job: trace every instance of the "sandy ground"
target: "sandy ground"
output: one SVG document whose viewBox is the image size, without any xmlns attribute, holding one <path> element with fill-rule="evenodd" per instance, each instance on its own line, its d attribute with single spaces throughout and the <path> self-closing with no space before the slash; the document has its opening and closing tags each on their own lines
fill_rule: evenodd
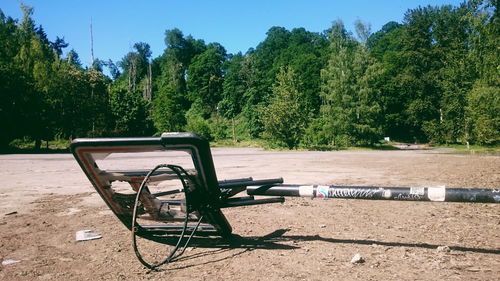
<svg viewBox="0 0 500 281">
<path fill-rule="evenodd" d="M 222 279 L 233 280 L 500 280 L 500 204 L 492 204 L 408 202 L 289 198 L 285 203 L 226 209 L 225 214 L 233 226 L 234 237 L 229 242 L 216 238 L 189 248 L 179 261 L 161 267 L 157 273 L 146 270 L 136 259 L 131 246 L 130 233 L 107 208 L 70 154 L 50 155 L 0 155 L 0 261 L 17 261 L 17 263 L 0 265 L 0 280 L 218 280 Z M 279 152 L 248 148 L 214 148 L 213 153 L 219 180 L 252 176 L 256 179 L 283 177 L 286 183 L 357 185 L 473 187 L 500 188 L 500 156 L 450 154 L 438 150 L 371 151 L 307 152 Z M 75 231 L 91 229 L 102 234 L 102 239 L 82 242 L 75 242 Z M 162 159 L 138 154 L 133 161 L 160 164 Z M 359 253 L 365 263 L 351 264 L 352 256 Z M 115 159 L 117 166 L 121 159 Z"/>
</svg>

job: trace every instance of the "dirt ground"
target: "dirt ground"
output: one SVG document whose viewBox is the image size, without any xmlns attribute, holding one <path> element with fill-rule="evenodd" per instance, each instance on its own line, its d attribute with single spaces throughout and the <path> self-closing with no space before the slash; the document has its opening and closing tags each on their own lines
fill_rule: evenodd
<svg viewBox="0 0 500 281">
<path fill-rule="evenodd" d="M 284 203 L 225 209 L 224 213 L 233 226 L 234 239 L 226 241 L 216 238 L 189 248 L 179 261 L 161 267 L 158 272 L 150 272 L 138 262 L 131 246 L 130 233 L 107 208 L 70 154 L 48 155 L 0 155 L 0 261 L 0 280 L 225 280 L 500 280 L 500 204 L 379 201 L 289 198 Z M 459 155 L 440 150 L 305 152 L 279 152 L 248 148 L 216 148 L 212 150 L 219 180 L 252 176 L 256 179 L 283 177 L 286 183 L 352 185 L 473 187 L 500 188 L 500 155 Z M 102 233 L 102 239 L 80 242 L 75 242 L 75 232 L 84 228 Z M 162 161 L 145 155 L 137 155 L 134 161 Z M 364 263 L 350 263 L 355 254 L 362 255 Z"/>
</svg>

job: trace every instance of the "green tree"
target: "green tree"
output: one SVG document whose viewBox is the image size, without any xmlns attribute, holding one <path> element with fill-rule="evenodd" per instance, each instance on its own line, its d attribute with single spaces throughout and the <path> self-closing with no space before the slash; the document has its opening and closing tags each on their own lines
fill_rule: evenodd
<svg viewBox="0 0 500 281">
<path fill-rule="evenodd" d="M 352 36 L 346 31 L 342 22 L 335 22 L 331 30 L 331 55 L 327 67 L 322 71 L 321 75 L 323 82 L 321 94 L 323 100 L 320 117 L 323 121 L 315 124 L 323 124 L 322 134 L 325 138 L 319 144 L 335 146 L 344 146 L 360 144 L 371 144 L 380 138 L 381 125 L 379 120 L 380 108 L 377 102 L 378 92 L 373 85 L 381 71 L 380 66 L 371 59 L 368 51 L 363 45 L 354 40 Z"/>
<path fill-rule="evenodd" d="M 135 51 L 128 53 L 118 64 L 123 70 L 122 76 L 127 79 L 128 85 L 129 90 L 134 91 L 138 90 L 142 80 L 143 82 L 143 87 L 145 87 L 144 83 L 150 80 L 147 79 L 151 55 L 152 53 L 149 44 L 143 42 L 139 42 L 134 44 Z"/>
<path fill-rule="evenodd" d="M 91 135 L 99 130 L 102 134 L 107 127 L 107 81 L 102 74 L 92 70 L 84 71 L 81 67 L 76 52 L 70 51 L 65 59 L 61 58 L 62 51 L 68 44 L 62 39 L 58 37 L 53 43 L 48 40 L 44 30 L 41 26 L 37 27 L 32 19 L 33 8 L 21 4 L 23 19 L 19 24 L 15 21 L 0 14 L 0 33 L 2 45 L 0 56 L 0 83 L 2 102 L 6 107 L 0 106 L 0 117 L 4 120 L 13 120 L 13 122 L 4 122 L 6 128 L 5 138 L 1 138 L 0 145 L 4 146 L 13 138 L 28 137 L 34 140 L 36 148 L 40 148 L 42 140 L 50 140 L 56 137 L 65 137 L 86 136 Z"/>
<path fill-rule="evenodd" d="M 244 121 L 248 134 L 253 137 L 258 137 L 264 128 L 259 118 L 255 118 L 259 114 L 256 109 L 267 105 L 272 97 L 272 86 L 282 66 L 294 70 L 300 89 L 297 89 L 306 96 L 304 101 L 315 114 L 319 111 L 320 100 L 319 96 L 320 80 L 320 71 L 325 64 L 328 43 L 324 35 L 307 31 L 303 28 L 295 28 L 291 32 L 282 27 L 271 27 L 267 33 L 267 38 L 254 49 L 249 50 L 244 59 L 242 69 L 246 82 L 242 110 L 240 120 Z"/>
<path fill-rule="evenodd" d="M 181 131 L 186 123 L 185 114 L 185 108 L 183 108 L 182 102 L 183 98 L 179 96 L 178 92 L 175 91 L 175 89 L 171 89 L 167 87 L 162 87 L 157 93 L 154 99 L 152 104 L 153 108 L 152 115 L 153 121 L 157 132 L 164 132 Z"/>
<path fill-rule="evenodd" d="M 303 28 L 295 28 L 290 33 L 290 42 L 287 48 L 283 52 L 273 66 L 274 70 L 283 67 L 291 67 L 296 74 L 301 88 L 299 90 L 305 95 L 307 105 L 313 110 L 315 114 L 318 113 L 321 102 L 319 95 L 320 89 L 320 75 L 321 69 L 325 67 L 328 53 L 328 41 L 324 35 L 307 31 Z"/>
<path fill-rule="evenodd" d="M 146 136 L 151 134 L 152 132 L 151 120 L 148 118 L 149 114 L 149 104 L 139 93 L 130 91 L 122 86 L 116 85 L 111 88 L 110 97 L 110 105 L 112 116 L 114 119 L 114 134 L 121 136 Z"/>
<path fill-rule="evenodd" d="M 356 107 L 356 118 L 353 122 L 353 134 L 358 144 L 365 144 L 372 145 L 381 139 L 383 132 L 383 120 L 382 109 L 380 102 L 382 80 L 379 78 L 384 76 L 385 70 L 381 64 L 374 61 L 370 56 L 366 48 L 361 47 L 357 54 L 355 61 L 357 65 L 357 71 L 361 74 L 358 78 L 358 89 Z"/>
<path fill-rule="evenodd" d="M 247 86 L 245 73 L 243 69 L 245 59 L 241 52 L 229 57 L 223 65 L 223 71 L 225 74 L 222 87 L 222 98 L 218 106 L 220 115 L 225 118 L 231 120 L 232 135 L 233 141 L 237 141 L 236 122 L 237 116 L 242 112 L 243 106 L 246 102 L 244 99 L 245 92 Z"/>
<path fill-rule="evenodd" d="M 458 8 L 454 8 L 451 6 L 443 6 L 436 11 L 432 27 L 433 48 L 436 55 L 436 59 L 440 60 L 441 64 L 435 72 L 436 76 L 437 95 L 439 100 L 437 106 L 439 117 L 425 122 L 423 128 L 429 140 L 440 143 L 455 143 L 464 139 L 465 127 L 465 109 L 467 92 L 470 91 L 475 76 L 471 62 L 468 58 L 469 47 L 468 46 L 467 31 L 469 27 L 466 16 L 469 9 L 464 5 Z"/>
<path fill-rule="evenodd" d="M 244 103 L 243 97 L 246 89 L 245 78 L 243 71 L 244 58 L 242 54 L 238 53 L 227 60 L 224 65 L 224 70 L 225 74 L 222 87 L 223 88 L 222 99 L 219 104 L 219 109 L 222 116 L 232 119 L 241 113 L 242 107 Z"/>
<path fill-rule="evenodd" d="M 157 94 L 153 96 L 153 104 L 152 115 L 157 132 L 180 130 L 186 125 L 186 120 L 185 115 L 192 103 L 188 97 L 188 93 L 186 83 L 187 72 L 192 59 L 206 50 L 206 46 L 203 40 L 196 40 L 190 36 L 185 37 L 179 29 L 173 29 L 165 31 L 165 40 L 166 48 L 161 56 L 152 61 L 153 69 L 153 86 Z"/>
<path fill-rule="evenodd" d="M 293 70 L 282 68 L 278 74 L 275 83 L 272 88 L 273 96 L 268 106 L 264 107 L 260 110 L 264 131 L 263 136 L 281 146 L 284 146 L 290 149 L 296 148 L 303 137 L 304 132 L 311 115 L 305 104 L 305 98 L 303 94 L 298 91 L 299 86 L 297 79 Z"/>
<path fill-rule="evenodd" d="M 498 1 L 481 1 L 475 2 L 471 1 L 468 6 L 469 10 L 467 15 L 467 19 L 470 25 L 468 36 L 471 48 L 469 55 L 475 70 L 477 70 L 477 78 L 471 91 L 466 94 L 467 105 L 465 109 L 466 121 L 466 135 L 465 140 L 481 144 L 498 144 L 500 141 L 500 119 L 499 114 L 500 110 L 500 53 L 498 49 L 499 44 L 500 22 L 498 8 Z"/>
<path fill-rule="evenodd" d="M 104 136 L 110 127 L 108 91 L 109 79 L 102 73 L 92 69 L 86 71 L 73 64 L 70 60 L 57 59 L 52 66 L 54 75 L 50 85 L 52 96 L 50 100 L 51 111 L 57 117 L 52 124 L 52 127 L 56 136 L 71 139 L 76 137 L 97 136 Z"/>
<path fill-rule="evenodd" d="M 218 44 L 209 44 L 206 51 L 194 57 L 188 69 L 187 89 L 190 100 L 195 103 L 202 105 L 202 114 L 204 118 L 207 118 L 216 111 L 218 103 L 222 98 L 222 89 L 223 79 L 222 66 L 226 57 L 226 52 L 224 48 Z"/>
<path fill-rule="evenodd" d="M 373 57 L 381 61 L 383 60 L 384 55 L 388 54 L 392 51 L 396 51 L 400 50 L 399 44 L 399 37 L 402 30 L 402 24 L 392 21 L 391 21 L 386 24 L 378 31 L 370 35 L 367 40 L 366 45 L 370 51 Z"/>
<path fill-rule="evenodd" d="M 492 87 L 478 85 L 467 95 L 467 108 L 466 106 L 468 133 L 467 139 L 474 143 L 483 144 L 495 144 L 500 142 L 500 96 L 498 87 Z"/>
<path fill-rule="evenodd" d="M 427 141 L 429 137 L 429 125 L 439 119 L 439 104 L 441 93 L 439 86 L 439 70 L 442 65 L 442 58 L 436 47 L 436 42 L 433 36 L 436 16 L 438 9 L 431 7 L 419 8 L 408 11 L 405 15 L 403 26 L 393 23 L 389 23 L 379 32 L 370 37 L 367 43 L 374 57 L 380 61 L 385 70 L 380 78 L 385 81 L 381 86 L 379 99 L 384 118 L 384 134 L 394 139 L 405 141 Z"/>
<path fill-rule="evenodd" d="M 356 91 L 355 87 L 356 79 L 353 72 L 354 63 L 354 51 L 356 47 L 356 43 L 352 37 L 347 31 L 341 21 L 336 21 L 332 26 L 330 36 L 331 46 L 331 55 L 326 68 L 322 70 L 321 77 L 323 81 L 321 95 L 323 101 L 321 108 L 321 117 L 324 121 L 324 128 L 326 139 L 324 144 L 336 146 L 344 146 L 353 143 L 352 137 L 349 133 L 353 130 L 350 128 L 352 119 L 349 115 L 352 111 L 352 107 L 353 97 Z"/>
<path fill-rule="evenodd" d="M 185 113 L 189 108 L 191 104 L 187 97 L 184 71 L 180 62 L 174 58 L 171 52 L 167 51 L 162 57 L 154 61 L 159 65 L 159 72 L 156 76 L 154 84 L 156 93 L 153 97 L 152 110 L 152 115 L 155 127 L 157 132 L 178 131 L 186 124 Z"/>
<path fill-rule="evenodd" d="M 426 123 L 439 118 L 439 109 L 440 91 L 438 83 L 438 72 L 442 65 L 442 59 L 434 46 L 435 42 L 433 36 L 434 21 L 436 13 L 436 8 L 430 7 L 409 10 L 405 17 L 406 26 L 402 36 L 403 50 L 401 54 L 402 66 L 401 73 L 398 78 L 400 79 L 399 90 L 404 91 L 408 98 L 408 102 L 405 109 L 405 113 L 407 120 L 408 135 L 413 137 L 415 141 L 424 142 L 428 140 L 424 127 Z"/>
<path fill-rule="evenodd" d="M 0 148 L 6 147 L 12 140 L 24 134 L 23 127 L 24 123 L 22 111 L 27 102 L 27 93 L 29 89 L 27 82 L 23 73 L 14 60 L 20 45 L 16 21 L 10 17 L 6 17 L 0 9 L 0 121 L 0 130 L 3 132 L 0 135 Z M 5 120 L 11 120 L 9 123 Z"/>
<path fill-rule="evenodd" d="M 34 22 L 31 17 L 33 13 L 33 8 L 25 5 L 20 5 L 23 12 L 23 18 L 17 30 L 17 35 L 19 39 L 19 48 L 13 62 L 18 65 L 26 80 L 26 86 L 29 90 L 24 93 L 24 97 L 27 101 L 23 108 L 21 120 L 25 121 L 23 125 L 24 131 L 23 135 L 28 136 L 35 140 L 35 147 L 40 148 L 42 139 L 47 140 L 52 139 L 54 134 L 51 125 L 55 117 L 50 107 L 51 102 L 50 87 L 50 82 L 52 75 L 51 67 L 54 57 L 42 28 L 37 29 Z"/>
</svg>

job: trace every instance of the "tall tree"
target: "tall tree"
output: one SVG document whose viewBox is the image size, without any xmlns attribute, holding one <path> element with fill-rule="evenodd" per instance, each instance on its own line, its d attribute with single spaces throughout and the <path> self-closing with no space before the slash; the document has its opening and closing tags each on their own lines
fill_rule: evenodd
<svg viewBox="0 0 500 281">
<path fill-rule="evenodd" d="M 187 89 L 189 97 L 192 102 L 199 103 L 203 109 L 202 115 L 206 118 L 216 111 L 218 103 L 222 98 L 222 89 L 223 79 L 222 66 L 226 57 L 226 52 L 224 48 L 218 44 L 209 44 L 207 50 L 200 54 L 194 57 L 188 69 Z"/>
<path fill-rule="evenodd" d="M 432 29 L 432 36 L 433 44 L 430 46 L 435 54 L 435 59 L 440 61 L 439 69 L 432 72 L 436 75 L 436 86 L 438 102 L 437 106 L 439 117 L 425 122 L 423 128 L 429 140 L 440 143 L 455 143 L 464 139 L 465 127 L 465 114 L 466 94 L 471 88 L 475 76 L 471 62 L 468 58 L 469 46 L 468 48 L 467 32 L 468 26 L 466 18 L 468 10 L 463 4 L 460 8 L 454 8 L 451 6 L 443 6 L 437 9 L 433 22 Z"/>
<path fill-rule="evenodd" d="M 232 119 L 241 113 L 242 107 L 244 103 L 243 97 L 246 89 L 245 78 L 243 71 L 244 58 L 242 54 L 238 53 L 227 60 L 224 65 L 224 72 L 225 74 L 222 87 L 223 85 L 222 99 L 219 104 L 220 112 L 224 117 Z"/>
<path fill-rule="evenodd" d="M 272 88 L 273 96 L 268 106 L 264 107 L 260 110 L 263 126 L 264 124 L 264 137 L 269 139 L 278 144 L 286 147 L 290 149 L 296 148 L 302 138 L 311 114 L 306 107 L 304 95 L 298 91 L 299 87 L 297 79 L 293 70 L 282 68 L 276 77 L 276 81 Z"/>
<path fill-rule="evenodd" d="M 14 59 L 20 46 L 16 21 L 10 17 L 6 17 L 0 9 L 0 120 L 3 120 L 0 124 L 0 130 L 3 132 L 0 135 L 0 148 L 6 147 L 14 138 L 23 136 L 23 112 L 27 102 L 27 96 L 26 94 L 29 89 L 27 82 L 20 67 L 15 63 Z M 7 123 L 5 120 L 12 120 Z"/>
<path fill-rule="evenodd" d="M 134 51 L 130 52 L 119 62 L 119 66 L 123 69 L 123 76 L 127 78 L 128 82 L 128 87 L 130 91 L 136 91 L 141 81 L 147 79 L 148 72 L 150 60 L 152 52 L 151 52 L 149 44 L 143 42 L 139 42 L 134 44 Z"/>
<path fill-rule="evenodd" d="M 374 62 L 365 46 L 357 42 L 346 30 L 342 22 L 338 21 L 332 26 L 330 38 L 331 42 L 331 55 L 326 68 L 322 71 L 321 75 L 323 82 L 321 94 L 323 101 L 320 115 L 324 139 L 321 144 L 340 146 L 344 146 L 360 144 L 371 144 L 380 138 L 381 126 L 379 118 L 380 108 L 377 102 L 377 90 L 372 88 L 377 75 L 380 75 L 380 66 Z M 358 30 L 368 31 L 366 27 L 359 26 Z M 360 34 L 360 37 L 368 38 L 368 34 Z"/>
<path fill-rule="evenodd" d="M 116 85 L 110 89 L 110 109 L 115 123 L 114 130 L 114 134 L 121 136 L 146 136 L 152 134 L 152 127 L 150 123 L 149 114 L 149 104 L 142 96 L 135 93 L 120 85 Z"/>
<path fill-rule="evenodd" d="M 206 50 L 206 46 L 203 40 L 196 40 L 190 36 L 184 37 L 183 33 L 178 29 L 173 29 L 165 31 L 165 40 L 166 48 L 162 56 L 154 60 L 153 63 L 155 70 L 153 76 L 155 77 L 154 88 L 156 88 L 157 94 L 153 96 L 153 118 L 155 126 L 158 132 L 177 130 L 182 130 L 186 122 L 185 114 L 190 107 L 192 102 L 188 97 L 188 93 L 186 83 L 187 72 L 192 59 L 197 55 L 202 53 Z"/>
<path fill-rule="evenodd" d="M 477 78 L 471 91 L 467 93 L 467 107 L 465 108 L 466 116 L 466 141 L 482 144 L 500 144 L 500 73 L 499 69 L 500 61 L 500 53 L 498 49 L 499 44 L 500 22 L 498 7 L 498 1 L 483 1 L 486 3 L 481 3 L 471 2 L 469 7 L 468 20 L 470 22 L 469 35 L 470 42 L 472 49 L 469 54 L 472 63 L 477 71 Z"/>
<path fill-rule="evenodd" d="M 20 41 L 20 45 L 17 53 L 14 59 L 15 63 L 19 65 L 20 69 L 26 77 L 27 85 L 30 90 L 25 93 L 27 102 L 23 111 L 23 116 L 20 120 L 26 120 L 22 127 L 26 130 L 24 135 L 30 137 L 35 140 L 35 147 L 40 148 L 42 139 L 47 140 L 52 139 L 53 135 L 53 131 L 51 127 L 51 123 L 54 117 L 50 109 L 50 80 L 52 76 L 51 67 L 54 57 L 46 39 L 42 29 L 37 29 L 34 22 L 31 17 L 33 13 L 33 8 L 25 5 L 20 5 L 23 12 L 23 18 L 17 30 Z"/>
</svg>

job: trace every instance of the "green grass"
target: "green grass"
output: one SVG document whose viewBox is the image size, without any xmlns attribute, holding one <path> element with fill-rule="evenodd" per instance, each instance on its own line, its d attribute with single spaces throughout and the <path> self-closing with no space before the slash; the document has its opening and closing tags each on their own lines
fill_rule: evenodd
<svg viewBox="0 0 500 281">
<path fill-rule="evenodd" d="M 213 147 L 246 147 L 257 148 L 261 148 L 265 147 L 265 142 L 262 140 L 243 140 L 235 142 L 231 139 L 223 139 L 225 140 L 221 140 L 210 142 L 210 146 Z"/>
<path fill-rule="evenodd" d="M 468 147 L 464 144 L 443 144 L 441 145 L 433 145 L 432 148 L 450 148 L 454 150 L 459 153 L 491 153 L 496 154 L 500 153 L 500 145 L 471 145 Z"/>
<path fill-rule="evenodd" d="M 358 151 L 381 150 L 399 150 L 395 147 L 388 143 L 383 142 L 374 144 L 373 146 L 363 146 L 341 147 L 330 146 L 324 145 L 320 145 L 312 147 L 301 147 L 291 150 L 285 147 L 281 147 L 264 140 L 259 139 L 245 140 L 234 142 L 230 139 L 228 139 L 215 141 L 210 143 L 211 147 L 246 147 L 261 148 L 266 150 L 289 151 L 330 151 L 347 150 Z"/>
<path fill-rule="evenodd" d="M 394 146 L 389 143 L 378 143 L 371 146 L 362 146 L 348 147 L 347 150 L 370 150 L 398 150 L 400 149 Z"/>
<path fill-rule="evenodd" d="M 52 153 L 69 152 L 70 140 L 62 139 L 58 139 L 47 142 L 43 141 L 40 150 L 35 150 L 35 141 L 26 138 L 24 139 L 17 139 L 12 141 L 7 149 L 1 152 L 8 153 Z M 226 139 L 215 141 L 210 143 L 211 147 L 239 147 L 262 148 L 268 150 L 288 150 L 288 149 L 276 146 L 264 140 L 259 139 L 243 140 L 235 142 L 231 139 Z M 475 145 L 470 145 L 468 149 L 465 144 L 450 144 L 446 145 L 432 145 L 431 148 L 445 148 L 454 150 L 450 153 L 459 153 L 463 154 L 468 153 L 473 154 L 477 153 L 482 154 L 500 154 L 500 145 L 491 145 L 487 146 Z M 347 150 L 353 151 L 386 150 L 397 150 L 399 149 L 391 145 L 391 143 L 381 142 L 371 146 L 337 147 L 326 146 L 306 148 L 302 148 L 296 149 L 302 151 L 324 151 Z"/>
<path fill-rule="evenodd" d="M 26 138 L 24 139 L 16 139 L 12 141 L 6 149 L 1 152 L 8 153 L 54 153 L 69 152 L 69 140 L 63 139 L 59 139 L 46 142 L 47 141 L 42 141 L 41 145 L 40 150 L 35 150 L 35 141 Z"/>
</svg>

